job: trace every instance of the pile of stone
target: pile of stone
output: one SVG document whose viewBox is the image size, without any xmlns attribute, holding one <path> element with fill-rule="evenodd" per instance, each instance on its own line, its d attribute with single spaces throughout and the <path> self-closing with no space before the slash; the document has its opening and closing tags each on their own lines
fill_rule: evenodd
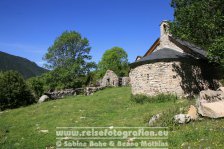
<svg viewBox="0 0 224 149">
<path fill-rule="evenodd" d="M 39 98 L 38 103 L 41 103 L 45 101 L 59 99 L 64 98 L 66 96 L 74 96 L 82 94 L 83 95 L 91 95 L 95 92 L 103 89 L 106 87 L 99 86 L 97 87 L 92 87 L 80 88 L 72 89 L 68 89 L 57 91 L 49 91 L 45 93 Z"/>
<path fill-rule="evenodd" d="M 48 92 L 44 93 L 44 95 L 43 95 L 39 98 L 38 103 L 43 103 L 41 102 L 47 101 L 51 99 L 52 100 L 64 98 L 66 96 L 73 96 L 78 95 L 76 94 L 80 92 L 80 89 L 64 89 L 66 90 L 62 90 L 56 91 L 58 90 L 53 91 L 49 90 Z"/>
<path fill-rule="evenodd" d="M 181 124 L 190 122 L 192 120 L 196 120 L 199 118 L 199 114 L 200 115 L 204 117 L 215 118 L 219 118 L 224 117 L 224 87 L 220 87 L 217 91 L 211 90 L 210 89 L 201 91 L 200 94 L 200 95 L 196 102 L 196 107 L 192 105 L 191 105 L 187 114 L 179 114 L 174 116 L 174 121 L 177 123 Z"/>
<path fill-rule="evenodd" d="M 57 91 L 56 89 L 56 91 L 44 93 L 46 95 L 51 99 L 57 99 L 64 98 L 66 96 L 73 96 L 77 94 L 76 91 L 76 89 L 63 89 L 65 90 L 61 90 Z"/>
<path fill-rule="evenodd" d="M 94 92 L 104 89 L 105 87 L 100 86 L 98 87 L 86 87 L 85 91 L 85 95 L 89 96 L 87 95 L 93 95 Z"/>
</svg>

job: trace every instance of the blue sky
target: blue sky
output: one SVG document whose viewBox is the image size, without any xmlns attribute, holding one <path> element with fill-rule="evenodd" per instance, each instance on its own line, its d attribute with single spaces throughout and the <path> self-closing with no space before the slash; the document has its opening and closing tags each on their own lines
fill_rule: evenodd
<svg viewBox="0 0 224 149">
<path fill-rule="evenodd" d="M 170 6 L 170 0 L 0 0 L 0 51 L 6 52 L 15 55 L 24 57 L 36 63 L 41 66 L 45 62 L 41 59 L 47 51 L 48 47 L 52 45 L 55 39 L 65 30 L 74 30 L 79 32 L 83 36 L 89 39 L 91 48 L 91 54 L 95 62 L 98 62 L 101 58 L 105 50 L 118 46 L 124 48 L 128 54 L 130 63 L 134 61 L 137 55 L 143 55 L 158 37 L 160 33 L 159 29 L 159 25 L 162 20 L 173 20 L 173 10 Z"/>
</svg>

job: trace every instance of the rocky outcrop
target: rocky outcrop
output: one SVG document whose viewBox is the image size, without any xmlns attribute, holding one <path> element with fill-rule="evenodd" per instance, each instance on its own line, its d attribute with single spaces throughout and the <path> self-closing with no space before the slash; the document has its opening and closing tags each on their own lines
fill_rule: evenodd
<svg viewBox="0 0 224 149">
<path fill-rule="evenodd" d="M 205 91 L 201 91 L 200 94 L 199 98 L 197 99 L 197 103 L 198 113 L 202 115 L 203 116 L 213 118 L 217 118 L 224 117 L 224 92 L 219 90 L 218 91 L 210 90 L 203 90 Z"/>
</svg>

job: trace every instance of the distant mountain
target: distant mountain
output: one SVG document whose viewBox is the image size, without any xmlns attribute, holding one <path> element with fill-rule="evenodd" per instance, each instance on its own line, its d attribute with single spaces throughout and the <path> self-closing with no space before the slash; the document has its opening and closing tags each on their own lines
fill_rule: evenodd
<svg viewBox="0 0 224 149">
<path fill-rule="evenodd" d="M 48 71 L 48 70 L 38 66 L 37 64 L 25 58 L 24 58 L 17 56 L 11 55 L 0 51 L 0 71 L 14 70 L 19 72 L 25 77 L 23 78 L 28 78 L 41 75 L 42 74 Z"/>
</svg>

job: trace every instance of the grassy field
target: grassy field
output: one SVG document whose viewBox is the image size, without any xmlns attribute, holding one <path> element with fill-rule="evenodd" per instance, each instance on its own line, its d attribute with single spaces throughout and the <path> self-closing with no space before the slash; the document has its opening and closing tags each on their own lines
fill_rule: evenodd
<svg viewBox="0 0 224 149">
<path fill-rule="evenodd" d="M 182 125 L 176 125 L 172 123 L 173 114 L 181 112 L 178 110 L 183 107 L 186 110 L 189 105 L 194 103 L 194 101 L 181 100 L 156 103 L 147 103 L 141 104 L 135 103 L 130 100 L 131 93 L 129 87 L 124 87 L 120 88 L 109 88 L 98 92 L 91 96 L 84 96 L 68 97 L 64 99 L 51 101 L 40 104 L 35 104 L 27 107 L 11 110 L 7 110 L 0 113 L 0 148 L 7 149 L 13 148 L 26 149 L 45 148 L 51 146 L 55 147 L 56 137 L 55 131 L 57 127 L 108 127 L 112 126 L 117 127 L 147 127 L 148 121 L 152 115 L 162 112 L 164 115 L 154 126 L 169 126 L 169 148 L 186 148 L 189 146 L 192 148 L 203 148 L 210 147 L 210 149 L 215 148 L 219 149 L 224 148 L 224 119 L 207 119 L 205 118 L 201 120 Z M 48 130 L 48 133 L 39 132 L 41 130 Z"/>
</svg>

